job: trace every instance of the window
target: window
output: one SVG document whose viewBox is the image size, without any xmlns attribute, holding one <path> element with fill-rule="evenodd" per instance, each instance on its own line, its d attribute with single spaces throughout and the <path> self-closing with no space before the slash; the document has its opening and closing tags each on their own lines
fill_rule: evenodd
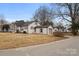
<svg viewBox="0 0 79 59">
<path fill-rule="evenodd" d="M 36 28 L 35 27 L 34 32 L 36 32 Z"/>
<path fill-rule="evenodd" d="M 49 28 L 49 34 L 52 34 L 52 30 L 53 29 Z"/>
<path fill-rule="evenodd" d="M 42 28 L 41 27 L 40 32 L 43 32 Z"/>
</svg>

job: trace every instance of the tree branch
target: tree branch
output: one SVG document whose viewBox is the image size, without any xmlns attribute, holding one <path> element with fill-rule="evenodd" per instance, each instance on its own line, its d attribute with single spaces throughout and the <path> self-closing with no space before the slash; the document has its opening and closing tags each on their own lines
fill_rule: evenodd
<svg viewBox="0 0 79 59">
<path fill-rule="evenodd" d="M 67 19 L 62 15 L 62 18 L 67 21 L 71 23 L 73 22 Z"/>
</svg>

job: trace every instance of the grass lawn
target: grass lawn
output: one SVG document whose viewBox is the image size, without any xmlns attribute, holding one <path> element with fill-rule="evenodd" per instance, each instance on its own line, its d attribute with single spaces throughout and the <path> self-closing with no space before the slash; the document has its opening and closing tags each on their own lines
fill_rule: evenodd
<svg viewBox="0 0 79 59">
<path fill-rule="evenodd" d="M 42 35 L 38 34 L 40 35 L 34 34 L 23 34 L 9 33 L 0 33 L 0 49 L 7 49 L 20 47 L 29 46 L 33 45 L 46 43 L 54 41 L 64 39 L 61 37 L 55 37 L 51 35 Z"/>
</svg>

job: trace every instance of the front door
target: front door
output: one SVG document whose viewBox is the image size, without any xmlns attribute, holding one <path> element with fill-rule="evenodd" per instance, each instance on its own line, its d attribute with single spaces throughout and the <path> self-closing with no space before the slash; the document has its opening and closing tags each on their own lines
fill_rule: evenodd
<svg viewBox="0 0 79 59">
<path fill-rule="evenodd" d="M 52 34 L 52 30 L 53 29 L 49 28 L 49 34 Z"/>
</svg>

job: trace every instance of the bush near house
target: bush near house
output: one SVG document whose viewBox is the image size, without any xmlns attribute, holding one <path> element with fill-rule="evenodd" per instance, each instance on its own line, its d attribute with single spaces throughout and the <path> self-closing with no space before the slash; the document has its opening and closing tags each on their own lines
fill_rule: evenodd
<svg viewBox="0 0 79 59">
<path fill-rule="evenodd" d="M 64 37 L 64 34 L 61 32 L 53 32 L 53 35 L 57 37 Z"/>
<path fill-rule="evenodd" d="M 23 31 L 23 34 L 27 34 L 27 32 L 25 31 Z"/>
</svg>

